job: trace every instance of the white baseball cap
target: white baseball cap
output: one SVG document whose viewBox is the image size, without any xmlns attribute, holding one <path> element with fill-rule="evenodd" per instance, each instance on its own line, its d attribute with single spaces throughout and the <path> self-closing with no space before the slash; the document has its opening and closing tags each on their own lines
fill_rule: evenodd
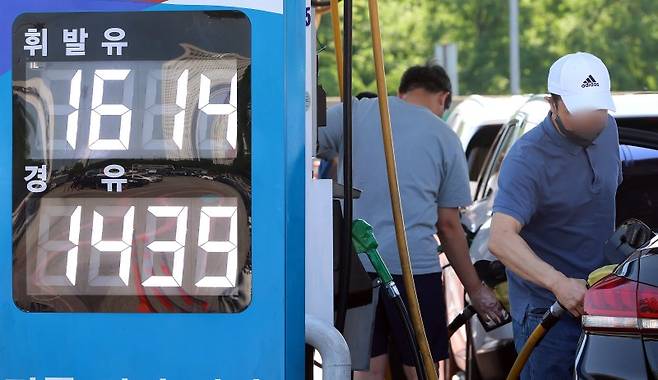
<svg viewBox="0 0 658 380">
<path fill-rule="evenodd" d="M 615 111 L 615 107 L 610 90 L 610 76 L 605 64 L 597 57 L 589 53 L 583 52 L 568 54 L 558 59 L 550 68 L 548 78 L 548 89 L 549 93 L 560 95 L 569 113 L 575 113 L 602 109 Z"/>
</svg>

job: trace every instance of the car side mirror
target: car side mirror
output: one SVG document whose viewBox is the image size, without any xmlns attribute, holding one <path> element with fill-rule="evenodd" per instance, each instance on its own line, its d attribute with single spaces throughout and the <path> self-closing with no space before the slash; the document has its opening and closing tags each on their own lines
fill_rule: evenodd
<svg viewBox="0 0 658 380">
<path fill-rule="evenodd" d="M 637 249 L 643 246 L 646 242 L 650 241 L 654 234 L 652 230 L 644 223 L 636 219 L 629 219 L 620 225 L 612 236 L 604 243 L 604 254 L 609 263 L 614 264 L 621 263 Z"/>
<path fill-rule="evenodd" d="M 643 222 L 636 219 L 629 219 L 622 224 L 622 226 L 627 226 L 623 237 L 628 244 L 632 247 L 636 249 L 641 247 L 653 238 L 654 234 L 650 227 L 649 227 Z"/>
</svg>

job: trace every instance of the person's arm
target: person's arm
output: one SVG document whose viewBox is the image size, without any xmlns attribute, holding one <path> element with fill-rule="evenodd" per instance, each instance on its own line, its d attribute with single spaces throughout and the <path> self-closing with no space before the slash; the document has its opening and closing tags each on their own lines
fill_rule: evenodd
<svg viewBox="0 0 658 380">
<path fill-rule="evenodd" d="M 455 208 L 438 208 L 438 213 L 437 234 L 441 242 L 442 247 L 451 265 L 464 287 L 470 298 L 473 305 L 478 313 L 484 317 L 488 317 L 499 323 L 504 319 L 504 312 L 502 307 L 491 290 L 482 283 L 470 259 L 468 244 L 466 240 L 464 231 L 460 221 L 459 209 Z"/>
<path fill-rule="evenodd" d="M 445 254 L 460 280 L 468 293 L 478 289 L 481 285 L 481 281 L 474 268 L 470 260 L 468 244 L 460 220 L 459 210 L 456 208 L 438 208 L 438 213 L 437 234 Z"/>
<path fill-rule="evenodd" d="M 468 245 L 460 219 L 459 208 L 471 204 L 470 186 L 467 163 L 459 140 L 455 133 L 451 133 L 444 138 L 442 166 L 442 179 L 437 198 L 438 218 L 436 226 L 437 234 L 446 256 L 469 296 L 472 305 L 481 316 L 499 322 L 505 318 L 505 311 L 494 295 L 493 291 L 483 284 L 480 280 L 471 261 Z"/>
<path fill-rule="evenodd" d="M 577 279 L 570 279 L 540 258 L 520 235 L 523 226 L 529 223 L 538 208 L 542 198 L 540 194 L 542 188 L 541 171 L 533 166 L 523 153 L 517 152 L 510 152 L 504 161 L 498 179 L 498 191 L 494 200 L 493 213 L 488 248 L 507 268 L 522 278 L 552 292 L 560 303 L 574 316 L 579 316 L 583 314 L 583 302 L 586 285 L 585 281 Z"/>
<path fill-rule="evenodd" d="M 551 291 L 562 305 L 574 316 L 579 316 L 584 313 L 583 302 L 586 289 L 586 281 L 579 279 L 569 278 L 538 257 L 519 234 L 523 226 L 513 217 L 500 212 L 493 215 L 488 248 L 507 268 L 526 280 Z"/>
</svg>

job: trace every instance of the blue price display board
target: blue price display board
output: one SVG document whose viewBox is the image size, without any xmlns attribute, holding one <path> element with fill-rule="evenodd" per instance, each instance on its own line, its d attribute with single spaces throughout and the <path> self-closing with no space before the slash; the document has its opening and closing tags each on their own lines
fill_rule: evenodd
<svg viewBox="0 0 658 380">
<path fill-rule="evenodd" d="M 132 1 L 62 1 L 10 0 L 2 5 L 0 48 L 7 53 L 0 58 L 2 157 L 0 238 L 5 254 L 0 260 L 0 379 L 268 379 L 299 378 L 303 375 L 304 199 L 304 1 L 273 1 L 216 0 L 148 2 Z"/>
</svg>

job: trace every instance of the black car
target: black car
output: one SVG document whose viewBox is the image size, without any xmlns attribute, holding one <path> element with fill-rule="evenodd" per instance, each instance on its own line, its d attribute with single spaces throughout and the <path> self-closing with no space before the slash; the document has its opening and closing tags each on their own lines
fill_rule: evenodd
<svg viewBox="0 0 658 380">
<path fill-rule="evenodd" d="M 586 293 L 585 302 L 586 315 L 582 319 L 583 333 L 579 343 L 575 375 L 576 379 L 658 379 L 658 238 L 654 238 L 648 245 L 636 251 L 609 275 L 591 287 Z"/>
</svg>

